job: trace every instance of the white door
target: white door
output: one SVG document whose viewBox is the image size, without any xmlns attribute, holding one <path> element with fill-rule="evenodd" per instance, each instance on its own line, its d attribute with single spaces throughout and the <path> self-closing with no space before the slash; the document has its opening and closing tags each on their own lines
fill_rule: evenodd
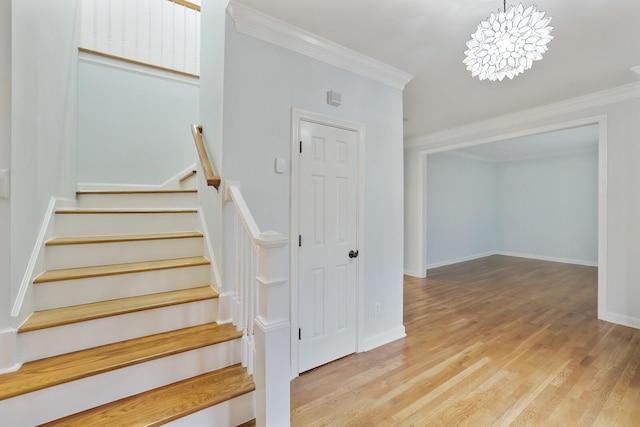
<svg viewBox="0 0 640 427">
<path fill-rule="evenodd" d="M 298 250 L 299 340 L 298 353 L 299 373 L 356 352 L 356 290 L 358 253 L 357 242 L 357 186 L 358 168 L 357 132 L 301 120 L 300 128 L 301 148 L 299 163 L 299 245 Z"/>
</svg>

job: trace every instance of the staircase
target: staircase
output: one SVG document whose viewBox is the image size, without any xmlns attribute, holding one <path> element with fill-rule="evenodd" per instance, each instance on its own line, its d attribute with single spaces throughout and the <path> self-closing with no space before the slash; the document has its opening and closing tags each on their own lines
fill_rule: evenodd
<svg viewBox="0 0 640 427">
<path fill-rule="evenodd" d="M 212 271 L 199 221 L 196 191 L 191 188 L 173 191 L 79 192 L 77 207 L 57 210 L 55 216 L 55 238 L 45 243 L 45 271 L 34 279 L 32 290 L 34 312 L 19 329 L 18 344 L 21 360 L 25 362 L 19 371 L 0 376 L 0 425 L 15 426 L 51 425 L 78 426 L 153 426 L 165 424 L 191 426 L 234 426 L 249 422 L 255 417 L 255 384 L 241 364 L 241 334 L 232 324 L 218 324 L 218 294 L 212 287 Z"/>
</svg>

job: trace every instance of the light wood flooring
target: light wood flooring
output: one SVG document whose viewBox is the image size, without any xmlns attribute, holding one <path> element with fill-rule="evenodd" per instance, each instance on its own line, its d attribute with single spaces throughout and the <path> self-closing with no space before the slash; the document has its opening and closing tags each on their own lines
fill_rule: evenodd
<svg viewBox="0 0 640 427">
<path fill-rule="evenodd" d="M 404 316 L 407 337 L 366 353 L 352 355 L 303 374 L 291 383 L 291 425 L 297 426 L 640 426 L 640 331 L 597 320 L 597 268 L 499 256 L 485 258 L 431 270 L 427 279 L 405 277 Z"/>
</svg>

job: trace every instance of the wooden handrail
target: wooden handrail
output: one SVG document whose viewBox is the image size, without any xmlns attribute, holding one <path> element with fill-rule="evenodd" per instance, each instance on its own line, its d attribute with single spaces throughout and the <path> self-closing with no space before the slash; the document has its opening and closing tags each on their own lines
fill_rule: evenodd
<svg viewBox="0 0 640 427">
<path fill-rule="evenodd" d="M 168 0 L 176 4 L 195 10 L 199 12 L 201 11 L 201 7 L 198 5 L 190 2 L 186 0 Z"/>
<path fill-rule="evenodd" d="M 202 126 L 196 125 L 191 125 L 191 128 L 195 143 L 198 154 L 204 174 L 207 185 L 215 187 L 217 191 L 221 182 L 221 177 L 215 174 L 207 153 L 202 136 Z"/>
</svg>

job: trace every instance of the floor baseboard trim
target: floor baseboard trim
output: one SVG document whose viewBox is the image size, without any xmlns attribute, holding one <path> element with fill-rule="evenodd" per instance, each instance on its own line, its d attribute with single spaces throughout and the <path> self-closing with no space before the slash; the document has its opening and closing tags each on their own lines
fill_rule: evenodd
<svg viewBox="0 0 640 427">
<path fill-rule="evenodd" d="M 364 339 L 362 351 L 365 352 L 400 339 L 406 337 L 404 325 L 391 330 Z"/>
<path fill-rule="evenodd" d="M 473 260 L 489 256 L 499 254 L 495 251 L 487 251 L 489 252 L 484 252 L 470 255 L 458 258 L 441 261 L 429 264 L 427 264 L 427 270 L 431 269 L 459 263 Z"/>
<path fill-rule="evenodd" d="M 502 251 L 490 251 L 476 254 L 454 259 L 447 260 L 429 264 L 427 266 L 427 270 L 482 258 L 489 256 L 497 255 L 533 259 L 537 260 L 570 264 L 596 267 L 599 266 L 597 262 L 564 258 L 544 256 L 544 255 L 527 254 L 523 253 Z M 417 273 L 414 271 L 405 270 L 405 274 L 415 277 L 426 277 L 424 276 L 415 275 L 409 273 Z"/>
<path fill-rule="evenodd" d="M 405 269 L 404 270 L 403 274 L 409 276 L 416 278 L 425 278 L 426 276 L 426 272 L 421 273 L 421 272 L 417 270 Z"/>
<path fill-rule="evenodd" d="M 561 263 L 588 266 L 597 267 L 598 265 L 597 261 L 595 262 L 591 261 L 571 259 L 555 257 L 551 257 L 542 255 L 527 254 L 514 252 L 497 251 L 493 254 L 497 255 L 518 257 L 523 258 L 534 259 L 544 261 L 557 262 Z"/>
<path fill-rule="evenodd" d="M 606 312 L 600 319 L 605 321 L 629 327 L 636 329 L 640 329 L 640 318 L 633 317 L 610 312 Z"/>
</svg>

